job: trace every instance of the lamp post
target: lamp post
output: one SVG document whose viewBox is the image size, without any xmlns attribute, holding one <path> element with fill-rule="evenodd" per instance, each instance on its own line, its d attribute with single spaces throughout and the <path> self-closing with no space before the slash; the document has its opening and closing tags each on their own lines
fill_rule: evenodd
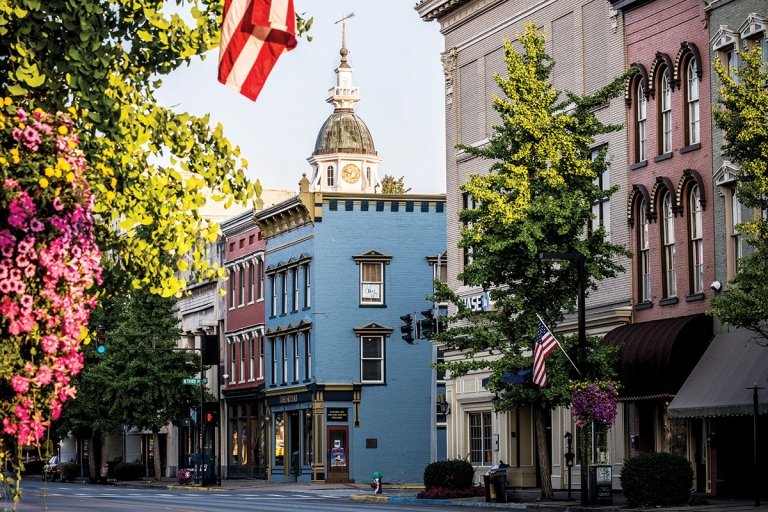
<svg viewBox="0 0 768 512">
<path fill-rule="evenodd" d="M 567 252 L 563 253 L 539 253 L 538 256 L 541 260 L 554 261 L 576 261 L 578 268 L 578 363 L 581 368 L 586 367 L 586 341 L 585 308 L 586 280 L 585 258 L 582 254 L 574 252 Z M 584 439 L 580 439 L 576 447 L 580 462 L 581 469 L 580 474 L 581 489 L 580 490 L 581 506 L 589 506 L 589 501 L 587 471 L 585 467 L 585 454 L 582 447 Z"/>
</svg>

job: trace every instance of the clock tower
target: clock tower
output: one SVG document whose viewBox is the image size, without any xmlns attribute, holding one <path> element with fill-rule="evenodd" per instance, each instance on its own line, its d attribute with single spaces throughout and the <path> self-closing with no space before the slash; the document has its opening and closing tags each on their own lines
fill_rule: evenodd
<svg viewBox="0 0 768 512">
<path fill-rule="evenodd" d="M 329 192 L 381 193 L 381 182 L 377 172 L 381 160 L 376 151 L 371 134 L 363 120 L 354 113 L 354 106 L 360 100 L 358 87 L 353 84 L 352 68 L 347 61 L 348 51 L 346 47 L 344 22 L 350 15 L 340 21 L 342 26 L 341 64 L 336 68 L 337 84 L 329 90 L 329 95 L 326 101 L 334 105 L 334 111 L 323 124 L 318 134 L 312 156 L 307 159 L 313 169 L 310 191 Z"/>
</svg>

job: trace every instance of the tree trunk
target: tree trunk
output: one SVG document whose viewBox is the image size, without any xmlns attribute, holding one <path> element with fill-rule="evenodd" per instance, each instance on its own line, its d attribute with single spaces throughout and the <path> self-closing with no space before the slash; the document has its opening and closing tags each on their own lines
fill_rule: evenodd
<svg viewBox="0 0 768 512">
<path fill-rule="evenodd" d="M 94 482 L 98 480 L 99 476 L 97 472 L 96 449 L 96 443 L 97 437 L 100 441 L 100 436 L 97 436 L 96 432 L 92 432 L 89 438 L 89 448 L 88 461 L 89 481 Z"/>
<path fill-rule="evenodd" d="M 161 459 L 159 437 L 159 433 L 153 431 L 153 437 L 154 455 L 153 459 L 154 465 L 154 481 L 159 481 L 162 479 L 161 468 Z"/>
<path fill-rule="evenodd" d="M 544 408 L 533 405 L 534 423 L 536 435 L 537 448 L 541 482 L 541 491 L 540 498 L 543 500 L 549 500 L 554 499 L 554 494 L 552 485 L 550 457 L 547 441 L 547 432 L 545 424 L 545 415 L 549 412 Z"/>
</svg>

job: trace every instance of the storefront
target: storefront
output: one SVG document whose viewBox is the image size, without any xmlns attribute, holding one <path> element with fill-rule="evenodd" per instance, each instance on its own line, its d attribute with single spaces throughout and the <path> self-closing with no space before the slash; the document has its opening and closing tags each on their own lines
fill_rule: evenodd
<svg viewBox="0 0 768 512">
<path fill-rule="evenodd" d="M 227 478 L 267 478 L 268 444 L 266 410 L 261 388 L 255 390 L 250 388 L 246 393 L 225 393 L 226 405 L 226 428 L 223 433 L 226 437 L 226 451 L 224 456 Z"/>
</svg>

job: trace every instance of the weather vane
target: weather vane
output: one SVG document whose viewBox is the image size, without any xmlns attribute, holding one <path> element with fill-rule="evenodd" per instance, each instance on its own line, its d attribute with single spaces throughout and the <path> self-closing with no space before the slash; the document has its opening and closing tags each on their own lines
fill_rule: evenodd
<svg viewBox="0 0 768 512">
<path fill-rule="evenodd" d="M 344 17 L 334 22 L 335 24 L 342 23 L 342 48 L 346 48 L 345 39 L 345 22 L 346 20 L 351 18 L 355 15 L 354 12 L 350 13 Z"/>
</svg>

